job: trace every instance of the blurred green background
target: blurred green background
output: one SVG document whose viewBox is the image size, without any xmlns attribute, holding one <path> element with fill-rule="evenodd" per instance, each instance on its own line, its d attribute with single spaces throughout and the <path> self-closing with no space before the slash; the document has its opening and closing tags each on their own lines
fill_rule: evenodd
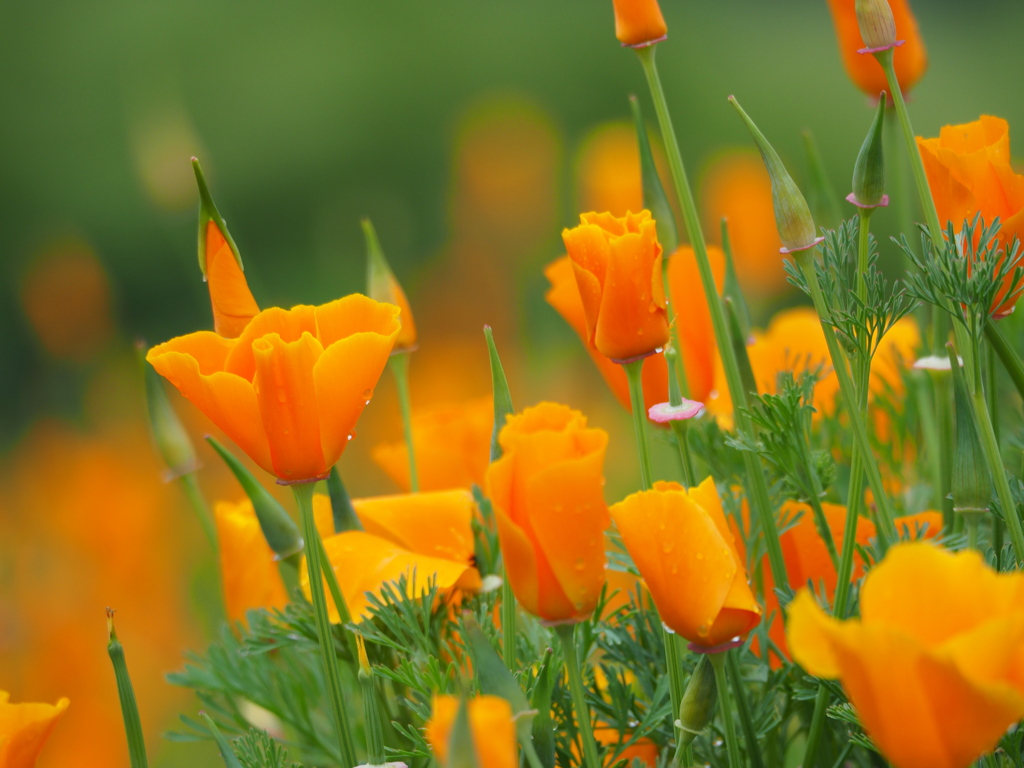
<svg viewBox="0 0 1024 768">
<path fill-rule="evenodd" d="M 453 154 L 461 118 L 483 99 L 508 96 L 535 108 L 554 131 L 551 176 L 555 205 L 546 240 L 519 275 L 517 299 L 532 315 L 525 332 L 535 341 L 567 332 L 540 302 L 539 266 L 561 251 L 559 229 L 576 218 L 570 163 L 580 139 L 597 122 L 628 117 L 626 94 L 645 93 L 640 67 L 613 39 L 611 3 L 588 0 L 305 2 L 300 4 L 183 2 L 4 3 L 0 10 L 0 250 L 0 433 L 6 446 L 41 412 L 75 413 L 75 371 L 41 353 L 21 310 L 18 288 L 32 258 L 69 236 L 90 246 L 112 277 L 117 317 L 126 334 L 156 342 L 209 324 L 207 298 L 195 263 L 195 193 L 187 160 L 195 153 L 204 161 L 214 194 L 243 253 L 250 283 L 261 304 L 318 303 L 362 287 L 363 253 L 358 219 L 372 216 L 395 268 L 414 298 L 430 264 L 451 239 Z M 725 96 L 734 93 L 797 172 L 804 171 L 798 131 L 813 130 L 836 188 L 843 191 L 869 118 L 866 102 L 842 71 L 825 2 L 663 1 L 671 38 L 657 53 L 691 174 L 718 148 L 749 143 Z M 917 1 L 914 6 L 931 56 L 930 70 L 913 95 L 912 114 L 919 134 L 992 112 L 1020 127 L 1024 111 L 1014 75 L 1024 67 L 1024 52 L 998 31 L 1022 28 L 1022 3 Z"/>
</svg>

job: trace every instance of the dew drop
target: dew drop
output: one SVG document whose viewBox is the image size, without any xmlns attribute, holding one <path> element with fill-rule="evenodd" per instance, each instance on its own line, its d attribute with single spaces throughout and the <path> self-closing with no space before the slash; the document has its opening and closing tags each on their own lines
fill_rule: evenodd
<svg viewBox="0 0 1024 768">
<path fill-rule="evenodd" d="M 578 558 L 575 562 L 574 566 L 577 571 L 583 571 L 586 566 L 585 560 L 582 558 Z"/>
<path fill-rule="evenodd" d="M 373 389 L 368 388 L 363 391 L 362 395 L 363 399 L 369 401 L 373 396 Z"/>
</svg>

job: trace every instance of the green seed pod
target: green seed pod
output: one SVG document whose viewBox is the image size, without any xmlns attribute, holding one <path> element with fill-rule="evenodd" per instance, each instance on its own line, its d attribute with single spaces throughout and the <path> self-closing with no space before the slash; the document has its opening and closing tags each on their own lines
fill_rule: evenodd
<svg viewBox="0 0 1024 768">
<path fill-rule="evenodd" d="M 680 730 L 679 739 L 683 746 L 689 745 L 707 726 L 713 717 L 717 706 L 718 695 L 713 668 L 708 654 L 702 654 L 688 683 L 680 706 L 679 719 L 676 723 Z"/>
<path fill-rule="evenodd" d="M 876 115 L 858 155 L 854 168 L 852 182 L 852 195 L 846 199 L 861 208 L 871 208 L 888 203 L 888 198 L 884 194 L 884 163 L 882 133 L 886 103 L 886 92 L 880 94 Z"/>
<path fill-rule="evenodd" d="M 956 438 L 951 485 L 954 512 L 967 515 L 989 512 L 993 485 L 978 434 L 964 375 L 951 344 L 947 344 L 953 374 L 956 421 Z"/>
<path fill-rule="evenodd" d="M 891 9 L 887 0 L 855 0 L 855 10 L 862 39 L 866 47 L 866 52 L 871 53 L 893 47 L 896 43 L 896 31 L 894 19 Z"/>
</svg>

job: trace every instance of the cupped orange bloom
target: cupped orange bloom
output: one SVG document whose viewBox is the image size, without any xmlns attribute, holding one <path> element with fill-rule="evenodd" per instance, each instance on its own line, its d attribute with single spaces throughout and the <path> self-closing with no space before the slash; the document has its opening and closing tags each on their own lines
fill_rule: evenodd
<svg viewBox="0 0 1024 768">
<path fill-rule="evenodd" d="M 623 542 L 649 589 L 663 623 L 675 632 L 695 644 L 709 647 L 716 646 L 748 633 L 760 621 L 761 611 L 749 587 L 746 572 L 724 514 L 717 489 L 709 476 L 699 486 L 687 490 L 677 483 L 656 481 L 652 490 L 635 493 L 609 509 L 622 536 Z"/>
<path fill-rule="evenodd" d="M 32 768 L 52 731 L 69 704 L 68 698 L 62 698 L 54 705 L 39 703 L 26 703 L 14 704 L 9 701 L 9 693 L 0 689 L 0 768 Z"/>
<path fill-rule="evenodd" d="M 216 333 L 226 338 L 236 338 L 241 335 L 247 325 L 259 312 L 258 306 L 249 288 L 240 262 L 216 223 L 211 220 L 207 222 L 205 237 L 205 277 L 209 291 Z"/>
<path fill-rule="evenodd" d="M 414 411 L 411 424 L 420 489 L 424 491 L 469 488 L 475 484 L 482 487 L 490 456 L 490 443 L 493 426 L 493 408 L 491 396 L 487 396 L 455 404 L 447 404 L 428 409 Z M 408 453 L 404 441 L 377 445 L 372 452 L 373 459 L 403 491 L 410 491 Z"/>
<path fill-rule="evenodd" d="M 916 138 L 939 218 L 942 223 L 952 222 L 954 229 L 959 231 L 964 221 L 971 221 L 978 212 L 988 225 L 998 216 L 1001 223 L 999 236 L 1007 245 L 1016 237 L 1024 239 L 1024 175 L 1016 174 L 1010 163 L 1009 126 L 1005 119 L 984 115 L 975 122 L 943 127 L 938 138 Z M 1011 296 L 1006 296 L 1012 273 L 995 301 L 994 314 L 998 317 L 1011 313 L 1019 295 L 1019 289 Z"/>
<path fill-rule="evenodd" d="M 683 245 L 670 258 L 668 268 L 670 295 L 680 339 L 681 351 L 691 398 L 704 403 L 713 387 L 716 356 L 713 330 L 692 247 Z M 627 378 L 624 370 L 600 352 L 589 340 L 585 314 L 571 259 L 564 256 L 548 264 L 544 272 L 551 286 L 544 297 L 581 338 L 588 353 L 616 398 L 627 410 L 631 410 Z M 663 353 L 657 353 L 646 360 L 643 367 L 643 383 L 646 407 L 668 401 L 667 368 Z M 716 282 L 720 288 L 724 275 L 724 255 L 718 247 L 710 246 L 707 251 Z"/>
<path fill-rule="evenodd" d="M 617 218 L 609 213 L 586 213 L 581 215 L 581 225 L 562 231 L 563 240 L 572 263 L 584 311 L 588 342 L 602 354 L 618 362 L 648 355 L 663 347 L 669 341 L 669 330 L 661 268 L 662 250 L 657 238 L 655 221 L 647 210 Z"/>
<path fill-rule="evenodd" d="M 316 307 L 301 305 L 288 310 L 271 307 L 255 317 L 236 340 L 203 331 L 175 338 L 148 351 L 147 360 L 261 467 L 287 482 L 304 482 L 324 477 L 340 457 L 383 370 L 399 330 L 398 308 L 356 294 Z"/>
<path fill-rule="evenodd" d="M 787 634 L 795 660 L 814 676 L 840 680 L 870 738 L 897 768 L 965 768 L 982 754 L 993 749 L 1009 726 L 1024 717 L 1024 573 L 999 574 L 989 568 L 977 551 L 948 552 L 929 543 L 917 542 L 893 545 L 884 560 L 866 575 L 861 593 L 859 618 L 840 622 L 823 612 L 808 589 L 801 590 L 789 607 Z"/>
<path fill-rule="evenodd" d="M 578 622 L 593 613 L 605 582 L 604 532 L 610 522 L 603 496 L 603 463 L 609 437 L 603 429 L 588 428 L 584 414 L 563 405 L 545 402 L 510 417 L 498 438 L 505 454 L 489 466 L 487 477 L 488 494 L 494 508 L 506 571 L 517 599 L 523 608 L 546 622 Z"/>
<path fill-rule="evenodd" d="M 882 90 L 890 90 L 883 70 L 873 55 L 857 53 L 865 47 L 860 31 L 855 8 L 855 0 L 828 0 L 843 64 L 854 84 L 869 96 L 877 97 Z M 897 40 L 906 41 L 894 49 L 894 66 L 898 82 L 904 92 L 911 90 L 925 72 L 928 63 L 926 50 L 915 18 L 910 8 L 908 0 L 888 0 L 895 22 Z"/>
<path fill-rule="evenodd" d="M 247 498 L 237 502 L 218 501 L 214 510 L 217 533 L 222 589 L 228 620 L 243 621 L 248 610 L 260 608 L 282 608 L 288 603 L 289 597 L 278 568 L 278 559 L 265 538 L 251 502 Z M 317 494 L 314 498 L 314 519 L 322 537 L 333 535 L 333 520 L 329 497 Z"/>
<path fill-rule="evenodd" d="M 466 701 L 467 713 L 477 765 L 481 768 L 516 768 L 519 763 L 516 751 L 516 733 L 511 706 L 507 700 L 496 696 L 482 695 Z M 433 701 L 431 717 L 425 727 L 425 735 L 440 766 L 448 766 L 451 735 L 459 709 L 459 699 L 453 696 L 437 695 Z"/>
<path fill-rule="evenodd" d="M 613 0 L 615 19 L 616 37 L 625 46 L 641 46 L 661 41 L 667 34 L 667 27 L 657 0 Z"/>
</svg>

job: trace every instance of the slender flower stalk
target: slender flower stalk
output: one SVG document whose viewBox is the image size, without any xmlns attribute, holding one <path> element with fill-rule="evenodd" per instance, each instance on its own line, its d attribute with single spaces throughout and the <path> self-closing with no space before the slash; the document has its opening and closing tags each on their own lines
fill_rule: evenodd
<svg viewBox="0 0 1024 768">
<path fill-rule="evenodd" d="M 564 623 L 553 627 L 562 647 L 576 719 L 583 749 L 584 768 L 598 768 L 602 766 L 592 728 L 589 709 L 586 699 L 574 636 L 577 623 Z"/>
<path fill-rule="evenodd" d="M 725 652 L 710 654 L 711 663 L 714 670 L 720 705 L 720 713 L 722 717 L 729 768 L 744 768 L 739 748 L 739 739 L 737 734 L 733 712 L 734 708 L 725 663 Z"/>
<path fill-rule="evenodd" d="M 990 318 L 985 325 L 985 336 L 991 347 L 995 351 L 1019 394 L 1024 398 L 1024 364 L 1014 347 L 1006 338 L 998 324 Z"/>
<path fill-rule="evenodd" d="M 200 522 L 207 539 L 215 552 L 218 547 L 216 532 L 211 511 L 199 486 L 195 471 L 190 471 L 178 477 L 177 481 L 190 505 Z"/>
<path fill-rule="evenodd" d="M 117 637 L 113 621 L 114 610 L 106 608 L 108 632 L 108 654 L 113 665 L 129 751 L 131 768 L 147 768 L 148 763 L 140 718 L 132 683 L 125 660 L 124 649 Z"/>
<path fill-rule="evenodd" d="M 728 677 L 731 688 L 735 695 L 737 714 L 747 747 L 747 751 L 751 768 L 764 768 L 764 762 L 761 755 L 750 707 L 743 684 L 743 680 L 738 659 L 738 651 L 734 649 L 724 653 Z"/>
<path fill-rule="evenodd" d="M 294 484 L 292 488 L 299 510 L 301 525 L 306 543 L 306 560 L 322 665 L 326 685 L 342 762 L 344 766 L 354 766 L 358 764 L 345 705 L 331 627 L 323 584 L 322 559 L 316 555 L 324 549 L 315 523 L 312 503 L 315 482 Z"/>
<path fill-rule="evenodd" d="M 641 359 L 622 364 L 628 379 L 634 428 L 640 465 L 643 491 L 650 489 L 653 481 L 651 469 L 647 436 L 647 418 L 642 381 L 642 367 L 645 360 Z"/>
<path fill-rule="evenodd" d="M 403 428 L 403 435 L 407 448 L 409 467 L 409 478 L 410 490 L 414 493 L 419 491 L 419 482 L 414 447 L 412 427 L 412 414 L 408 375 L 409 353 L 404 351 L 398 351 L 390 357 L 389 366 L 395 379 Z"/>
<path fill-rule="evenodd" d="M 635 49 L 645 74 L 654 103 L 673 181 L 687 232 L 693 247 L 700 276 L 707 300 L 714 331 L 734 409 L 735 422 L 741 434 L 749 438 L 754 437 L 754 427 L 746 413 L 747 399 L 711 267 L 696 205 L 687 176 L 655 62 L 656 45 Z M 784 589 L 789 583 L 778 535 L 778 531 L 763 468 L 758 457 L 749 452 L 743 452 L 751 506 L 758 518 L 764 535 L 770 566 L 775 584 Z"/>
</svg>

